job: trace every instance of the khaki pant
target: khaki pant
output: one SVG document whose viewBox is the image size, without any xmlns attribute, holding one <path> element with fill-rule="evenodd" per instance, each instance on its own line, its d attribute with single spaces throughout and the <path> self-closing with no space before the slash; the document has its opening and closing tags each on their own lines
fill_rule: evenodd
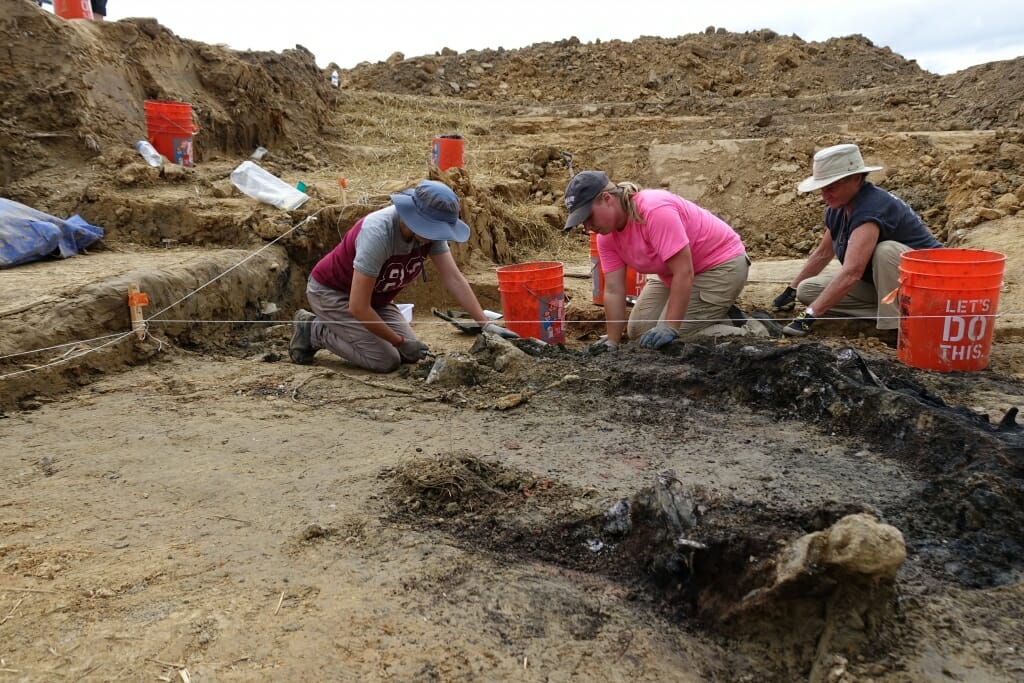
<svg viewBox="0 0 1024 683">
<path fill-rule="evenodd" d="M 326 349 L 358 366 L 374 372 L 383 373 L 392 372 L 400 366 L 401 359 L 397 349 L 388 342 L 369 331 L 349 312 L 349 297 L 346 293 L 324 286 L 310 276 L 307 286 L 307 299 L 316 318 L 310 325 L 313 349 Z M 384 322 L 394 331 L 406 339 L 415 339 L 415 333 L 394 304 L 388 304 L 374 309 Z"/>
<path fill-rule="evenodd" d="M 883 330 L 898 329 L 899 313 L 895 300 L 892 304 L 882 304 L 880 300 L 899 286 L 899 265 L 901 253 L 911 250 L 907 245 L 893 241 L 884 241 L 877 245 L 872 257 L 873 284 L 861 280 L 836 304 L 823 317 L 835 314 L 864 318 L 876 318 L 876 329 Z M 832 280 L 834 275 L 819 275 L 802 281 L 797 288 L 797 299 L 806 306 L 812 304 Z"/>
<path fill-rule="evenodd" d="M 695 276 L 684 321 L 679 329 L 681 336 L 694 334 L 717 323 L 729 324 L 728 310 L 735 302 L 746 284 L 750 261 L 744 253 Z M 663 321 L 670 291 L 668 286 L 656 276 L 650 276 L 647 281 L 629 317 L 627 328 L 628 337 L 635 341 L 644 333 Z"/>
</svg>

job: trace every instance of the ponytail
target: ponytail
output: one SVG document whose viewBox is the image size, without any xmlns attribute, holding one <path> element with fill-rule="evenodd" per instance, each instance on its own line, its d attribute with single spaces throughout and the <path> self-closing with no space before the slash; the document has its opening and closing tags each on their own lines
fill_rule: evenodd
<svg viewBox="0 0 1024 683">
<path fill-rule="evenodd" d="M 644 220 L 639 213 L 633 198 L 634 195 L 641 191 L 641 187 L 631 182 L 621 182 L 614 184 L 609 183 L 604 191 L 608 192 L 614 196 L 617 197 L 623 210 L 627 216 L 627 220 L 644 224 Z"/>
</svg>

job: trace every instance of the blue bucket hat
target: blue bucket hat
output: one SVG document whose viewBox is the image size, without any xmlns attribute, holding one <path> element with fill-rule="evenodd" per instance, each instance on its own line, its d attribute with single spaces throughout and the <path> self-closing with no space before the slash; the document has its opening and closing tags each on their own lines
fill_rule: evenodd
<svg viewBox="0 0 1024 683">
<path fill-rule="evenodd" d="M 601 171 L 588 170 L 579 172 L 570 180 L 565 193 L 565 205 L 570 214 L 562 231 L 569 230 L 586 221 L 589 217 L 593 202 L 606 188 L 610 184 L 607 174 Z"/>
<path fill-rule="evenodd" d="M 459 242 L 465 242 L 470 234 L 470 227 L 459 218 L 459 200 L 455 193 L 446 185 L 437 181 L 426 180 L 421 182 L 414 188 L 390 195 L 400 217 L 413 233 L 428 240 L 441 240 Z"/>
</svg>

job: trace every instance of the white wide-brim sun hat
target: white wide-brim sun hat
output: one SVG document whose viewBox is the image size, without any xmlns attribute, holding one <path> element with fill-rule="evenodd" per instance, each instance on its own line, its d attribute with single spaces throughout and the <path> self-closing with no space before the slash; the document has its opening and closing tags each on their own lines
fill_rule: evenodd
<svg viewBox="0 0 1024 683">
<path fill-rule="evenodd" d="M 812 176 L 807 178 L 800 183 L 797 188 L 799 192 L 812 192 L 851 175 L 882 170 L 881 166 L 865 166 L 863 158 L 857 144 L 841 144 L 819 150 L 813 157 Z"/>
</svg>

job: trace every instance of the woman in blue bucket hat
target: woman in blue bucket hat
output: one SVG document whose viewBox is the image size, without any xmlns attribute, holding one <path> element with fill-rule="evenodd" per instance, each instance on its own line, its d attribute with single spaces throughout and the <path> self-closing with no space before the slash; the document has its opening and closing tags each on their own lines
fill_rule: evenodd
<svg viewBox="0 0 1024 683">
<path fill-rule="evenodd" d="M 424 180 L 414 188 L 390 196 L 393 204 L 364 216 L 348 230 L 339 244 L 316 264 L 308 281 L 306 293 L 312 312 L 300 308 L 295 317 L 289 351 L 290 360 L 298 364 L 311 364 L 318 349 L 326 349 L 362 368 L 383 373 L 394 371 L 403 363 L 414 363 L 428 356 L 428 346 L 417 338 L 411 326 L 393 302 L 404 288 L 421 276 L 425 279 L 424 259 L 430 257 L 446 289 L 472 317 L 482 331 L 509 337 L 519 336 L 490 322 L 450 252 L 448 241 L 465 242 L 470 234 L 470 227 L 459 218 L 459 199 L 449 187 L 437 181 Z"/>
</svg>

